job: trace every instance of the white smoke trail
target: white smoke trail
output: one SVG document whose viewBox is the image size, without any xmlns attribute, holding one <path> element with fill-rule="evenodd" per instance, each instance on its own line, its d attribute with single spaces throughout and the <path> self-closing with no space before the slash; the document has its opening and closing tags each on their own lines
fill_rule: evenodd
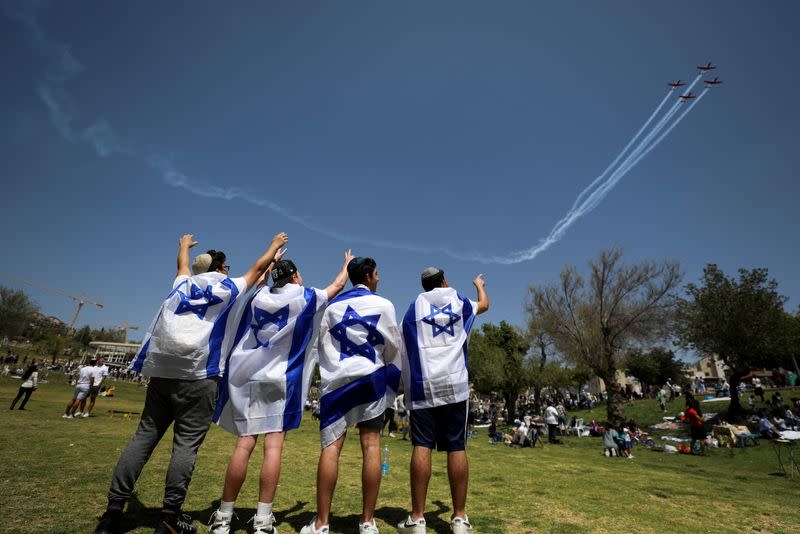
<svg viewBox="0 0 800 534">
<path fill-rule="evenodd" d="M 161 174 L 164 183 L 172 187 L 185 190 L 197 196 L 232 201 L 237 200 L 268 209 L 313 232 L 340 241 L 427 254 L 444 254 L 455 259 L 496 264 L 514 264 L 533 259 L 561 239 L 568 228 L 578 219 L 596 207 L 614 185 L 660 142 L 703 96 L 704 92 L 655 143 L 644 149 L 647 144 L 667 122 L 664 118 L 658 123 L 610 176 L 606 177 L 659 113 L 669 98 L 669 93 L 612 163 L 580 193 L 567 213 L 536 246 L 504 255 L 487 255 L 481 252 L 467 252 L 438 247 L 424 247 L 416 244 L 373 239 L 337 232 L 326 226 L 294 213 L 278 204 L 258 197 L 239 187 L 223 187 L 196 182 L 177 170 L 170 159 L 160 153 L 139 148 L 129 141 L 121 139 L 105 119 L 96 119 L 83 129 L 75 126 L 80 116 L 69 93 L 62 86 L 84 69 L 72 54 L 68 46 L 47 37 L 36 17 L 36 11 L 45 6 L 43 2 L 14 3 L 2 2 L 5 15 L 28 28 L 31 48 L 46 61 L 44 75 L 37 85 L 37 94 L 45 106 L 52 122 L 62 137 L 71 142 L 88 143 L 100 157 L 122 154 L 135 158 Z M 699 75 L 687 91 L 700 80 Z"/>
</svg>

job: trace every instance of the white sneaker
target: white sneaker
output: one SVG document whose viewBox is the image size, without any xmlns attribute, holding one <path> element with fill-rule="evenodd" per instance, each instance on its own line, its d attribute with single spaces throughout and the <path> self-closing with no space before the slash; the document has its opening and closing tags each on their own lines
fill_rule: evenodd
<svg viewBox="0 0 800 534">
<path fill-rule="evenodd" d="M 418 521 L 413 521 L 410 515 L 407 518 L 407 519 L 397 524 L 397 530 L 402 534 L 426 534 L 426 522 L 424 518 L 420 518 Z"/>
<path fill-rule="evenodd" d="M 359 522 L 359 534 L 379 534 L 379 530 L 376 525 L 374 519 L 369 522 Z"/>
<path fill-rule="evenodd" d="M 209 524 L 209 530 L 211 534 L 229 534 L 230 532 L 231 522 L 233 517 L 233 513 L 223 513 L 217 510 L 212 515 Z"/>
<path fill-rule="evenodd" d="M 82 412 L 78 412 L 80 411 L 76 412 L 73 415 L 75 418 L 80 417 L 82 416 Z"/>
<path fill-rule="evenodd" d="M 458 517 L 453 517 L 450 522 L 451 532 L 454 534 L 470 534 L 473 532 L 473 528 L 469 522 L 468 517 L 465 516 L 464 518 Z"/>
<path fill-rule="evenodd" d="M 86 412 L 85 412 L 82 417 L 86 418 L 90 417 L 90 413 Z"/>
<path fill-rule="evenodd" d="M 63 413 L 62 418 L 69 419 L 73 418 L 73 416 L 72 415 L 64 414 Z"/>
<path fill-rule="evenodd" d="M 329 525 L 324 525 L 317 529 L 315 528 L 316 516 L 315 516 L 308 525 L 306 525 L 301 529 L 300 534 L 329 534 Z"/>
<path fill-rule="evenodd" d="M 270 513 L 269 515 L 254 515 L 251 520 L 253 523 L 253 534 L 277 534 L 277 530 L 273 526 L 275 519 L 274 515 Z"/>
<path fill-rule="evenodd" d="M 388 437 L 393 438 L 397 437 L 396 436 L 396 434 L 392 432 L 391 431 L 388 435 Z"/>
</svg>

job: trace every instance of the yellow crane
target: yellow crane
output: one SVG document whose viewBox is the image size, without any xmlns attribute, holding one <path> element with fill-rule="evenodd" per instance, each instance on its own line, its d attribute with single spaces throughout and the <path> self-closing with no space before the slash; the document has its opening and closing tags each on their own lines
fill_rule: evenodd
<svg viewBox="0 0 800 534">
<path fill-rule="evenodd" d="M 67 293 L 61 290 L 52 288 L 13 276 L 4 273 L 0 273 L 0 277 L 6 278 L 22 284 L 55 294 L 60 295 L 73 300 L 77 302 L 77 307 L 69 324 L 70 330 L 74 330 L 74 326 L 82 307 L 86 304 L 91 304 L 103 309 L 105 305 L 86 299 L 85 296 L 75 296 Z"/>
</svg>

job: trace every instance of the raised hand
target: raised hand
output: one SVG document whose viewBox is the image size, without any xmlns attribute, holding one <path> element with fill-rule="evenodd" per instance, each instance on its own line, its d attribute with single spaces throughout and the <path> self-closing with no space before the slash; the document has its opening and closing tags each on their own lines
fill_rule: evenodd
<svg viewBox="0 0 800 534">
<path fill-rule="evenodd" d="M 179 246 L 184 247 L 188 249 L 195 246 L 199 243 L 193 240 L 193 234 L 186 234 L 179 238 Z"/>
</svg>

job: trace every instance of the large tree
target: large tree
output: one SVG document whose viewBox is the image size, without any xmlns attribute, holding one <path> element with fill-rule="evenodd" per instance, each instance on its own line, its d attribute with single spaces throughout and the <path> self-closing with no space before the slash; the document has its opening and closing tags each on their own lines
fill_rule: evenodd
<svg viewBox="0 0 800 534">
<path fill-rule="evenodd" d="M 514 326 L 502 321 L 499 326 L 487 323 L 481 325 L 481 331 L 473 333 L 469 348 L 469 366 L 470 378 L 477 390 L 485 392 L 496 391 L 501 393 L 504 398 L 509 417 L 513 417 L 516 409 L 516 398 L 528 385 L 528 372 L 526 360 L 529 345 L 524 335 Z"/>
<path fill-rule="evenodd" d="M 29 298 L 26 293 L 20 290 L 15 290 L 4 286 L 0 286 L 0 336 L 6 336 L 13 337 L 21 335 L 30 322 L 33 316 L 38 310 L 38 305 Z"/>
<path fill-rule="evenodd" d="M 646 261 L 632 265 L 623 265 L 621 250 L 602 251 L 596 260 L 590 261 L 588 284 L 574 266 L 565 266 L 557 284 L 530 287 L 527 309 L 531 317 L 541 322 L 561 354 L 578 365 L 589 369 L 604 381 L 608 392 L 607 417 L 613 425 L 624 421 L 623 399 L 615 386 L 617 370 L 621 369 L 621 358 L 629 349 L 666 336 L 671 308 L 671 292 L 680 284 L 681 274 L 677 263 Z"/>
<path fill-rule="evenodd" d="M 729 381 L 731 393 L 729 415 L 736 418 L 744 413 L 739 400 L 738 386 L 742 379 L 749 375 L 752 368 L 777 364 L 777 358 L 787 355 L 787 329 L 789 325 L 784 308 L 786 297 L 779 294 L 777 281 L 769 278 L 767 269 L 740 269 L 737 278 L 727 276 L 714 264 L 707 264 L 699 284 L 690 283 L 686 287 L 687 298 L 678 298 L 676 320 L 679 343 L 706 355 L 717 354 L 730 369 Z"/>
</svg>

